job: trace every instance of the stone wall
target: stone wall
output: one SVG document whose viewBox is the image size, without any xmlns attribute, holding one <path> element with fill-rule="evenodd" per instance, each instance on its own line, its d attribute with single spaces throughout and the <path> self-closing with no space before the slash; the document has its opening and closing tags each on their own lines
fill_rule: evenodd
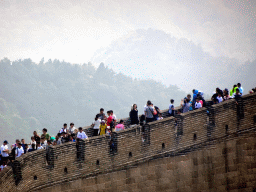
<svg viewBox="0 0 256 192">
<path fill-rule="evenodd" d="M 37 190 L 62 191 L 76 189 L 91 189 L 109 191 L 125 189 L 123 191 L 140 190 L 150 187 L 156 191 L 162 191 L 162 189 L 174 189 L 178 191 L 184 191 L 184 187 L 189 190 L 203 190 L 216 189 L 221 186 L 223 190 L 224 184 L 219 186 L 215 182 L 219 182 L 218 177 L 224 178 L 228 175 L 233 175 L 226 179 L 227 189 L 233 189 L 234 180 L 245 181 L 241 184 L 235 186 L 242 189 L 242 185 L 254 186 L 253 181 L 246 180 L 248 169 L 256 163 L 254 154 L 255 147 L 252 140 L 256 121 L 256 94 L 243 96 L 238 106 L 234 100 L 229 101 L 176 116 L 176 122 L 174 117 L 168 117 L 162 120 L 150 123 L 143 127 L 137 126 L 114 134 L 112 138 L 116 148 L 111 152 L 109 145 L 111 138 L 107 135 L 90 138 L 90 141 L 82 141 L 77 148 L 76 143 L 69 143 L 53 147 L 50 154 L 50 161 L 46 161 L 46 150 L 40 150 L 26 154 L 19 158 L 12 168 L 7 168 L 0 172 L 0 185 L 1 191 L 33 191 Z M 242 150 L 248 146 L 251 155 L 245 154 Z M 237 160 L 233 161 L 234 155 L 238 155 Z M 167 179 L 163 178 L 165 174 L 169 175 Z M 141 182 L 146 184 L 143 188 Z M 162 157 L 169 156 L 167 159 Z M 248 160 L 251 164 L 247 165 Z M 253 171 L 254 167 L 249 169 Z M 149 184 L 152 179 L 152 185 Z M 235 171 L 227 171 L 230 169 Z"/>
<path fill-rule="evenodd" d="M 102 174 L 96 174 L 89 177 L 82 178 L 69 182 L 65 182 L 40 190 L 41 192 L 70 191 L 75 192 L 82 191 L 86 192 L 97 191 L 97 192 L 132 191 L 136 192 L 143 191 L 147 192 L 160 191 L 173 191 L 177 192 L 202 191 L 246 191 L 253 192 L 256 188 L 256 149 L 255 130 L 252 132 L 246 132 L 239 136 L 233 134 L 226 138 L 215 141 L 201 149 L 182 155 L 177 154 L 169 157 L 164 157 L 148 160 L 139 164 L 124 169 Z"/>
</svg>

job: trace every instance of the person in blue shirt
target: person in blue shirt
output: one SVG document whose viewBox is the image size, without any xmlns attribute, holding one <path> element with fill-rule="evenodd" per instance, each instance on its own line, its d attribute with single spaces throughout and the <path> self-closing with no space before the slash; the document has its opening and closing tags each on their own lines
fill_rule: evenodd
<svg viewBox="0 0 256 192">
<path fill-rule="evenodd" d="M 174 100 L 172 99 L 170 100 L 171 104 L 169 106 L 169 111 L 168 111 L 170 116 L 175 116 L 174 105 Z"/>
<path fill-rule="evenodd" d="M 237 84 L 240 94 L 243 95 L 243 88 L 241 87 L 241 83 L 239 83 Z"/>
<path fill-rule="evenodd" d="M 198 90 L 194 89 L 192 90 L 193 94 L 193 98 L 192 102 L 195 103 L 196 101 L 197 96 L 198 92 Z"/>
</svg>

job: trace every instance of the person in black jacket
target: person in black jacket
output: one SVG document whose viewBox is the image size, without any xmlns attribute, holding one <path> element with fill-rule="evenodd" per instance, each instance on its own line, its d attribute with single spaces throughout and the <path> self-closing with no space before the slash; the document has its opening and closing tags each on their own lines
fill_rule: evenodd
<svg viewBox="0 0 256 192">
<path fill-rule="evenodd" d="M 135 125 L 139 124 L 139 120 L 138 115 L 137 105 L 135 104 L 134 103 L 132 107 L 129 115 L 131 120 L 131 125 Z"/>
</svg>

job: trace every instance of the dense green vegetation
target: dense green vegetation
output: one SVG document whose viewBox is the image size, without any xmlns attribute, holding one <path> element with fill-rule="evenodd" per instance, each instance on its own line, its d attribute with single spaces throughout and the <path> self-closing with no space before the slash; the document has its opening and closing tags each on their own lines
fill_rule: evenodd
<svg viewBox="0 0 256 192">
<path fill-rule="evenodd" d="M 6 58 L 0 61 L 0 78 L 1 76 L 0 86 L 1 90 L 0 95 L 0 126 L 2 133 L 0 137 L 1 141 L 7 139 L 12 143 L 18 138 L 24 138 L 28 140 L 34 130 L 40 131 L 45 127 L 48 129 L 50 134 L 55 135 L 64 123 L 74 122 L 76 127 L 90 125 L 93 121 L 95 116 L 102 106 L 106 111 L 112 109 L 118 118 L 128 117 L 130 108 L 133 103 L 138 103 L 139 113 L 142 113 L 145 102 L 149 99 L 162 110 L 168 108 L 170 98 L 175 98 L 177 106 L 186 93 L 179 90 L 177 86 L 171 86 L 167 87 L 162 84 L 152 80 L 145 80 L 133 79 L 120 73 L 116 73 L 112 70 L 105 67 L 103 63 L 96 69 L 91 63 L 81 65 L 68 63 L 63 61 L 56 60 L 52 61 L 50 60 L 46 62 L 42 59 L 39 64 L 34 63 L 31 59 L 20 60 L 12 62 Z"/>
</svg>

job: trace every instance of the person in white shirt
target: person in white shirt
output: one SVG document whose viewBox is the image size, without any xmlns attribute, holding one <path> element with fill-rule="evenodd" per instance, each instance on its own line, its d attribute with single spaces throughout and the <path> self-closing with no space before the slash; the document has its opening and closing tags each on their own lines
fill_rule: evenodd
<svg viewBox="0 0 256 192">
<path fill-rule="evenodd" d="M 69 126 L 68 132 L 69 134 L 73 134 L 76 129 L 74 126 L 74 123 L 70 123 L 70 128 Z"/>
<path fill-rule="evenodd" d="M 117 118 L 115 114 L 114 115 L 113 110 L 110 110 L 111 115 L 114 122 L 114 128 L 117 124 Z"/>
<path fill-rule="evenodd" d="M 99 132 L 100 125 L 101 123 L 101 118 L 100 120 L 98 115 L 96 115 L 95 120 L 96 121 L 92 124 L 93 126 L 94 133 L 93 136 L 98 136 Z"/>
<path fill-rule="evenodd" d="M 0 171 L 2 171 L 6 166 L 7 168 L 6 162 L 2 162 L 4 163 L 0 166 Z"/>
<path fill-rule="evenodd" d="M 32 149 L 32 144 L 36 145 L 36 142 L 34 136 L 32 136 L 31 139 L 31 141 L 29 145 L 29 149 Z"/>
<path fill-rule="evenodd" d="M 200 102 L 199 103 L 199 98 L 196 98 L 195 109 L 203 108 L 202 107 L 202 106 Z"/>
<path fill-rule="evenodd" d="M 47 144 L 47 140 L 45 138 L 41 138 L 41 147 L 45 149 Z"/>
<path fill-rule="evenodd" d="M 60 133 L 65 132 L 63 133 L 67 133 L 67 125 L 66 122 L 63 126 L 63 128 L 60 128 L 62 129 L 58 132 Z"/>
<path fill-rule="evenodd" d="M 80 139 L 88 139 L 88 137 L 82 129 L 82 127 L 79 127 L 78 131 L 79 129 L 79 132 L 77 134 L 77 138 Z"/>
<path fill-rule="evenodd" d="M 18 146 L 15 151 L 16 157 L 19 157 L 24 154 L 24 151 L 21 143 L 18 143 Z"/>
<path fill-rule="evenodd" d="M 42 149 L 44 149 L 44 147 L 40 145 L 42 144 L 38 143 L 37 144 L 37 150 Z"/>
<path fill-rule="evenodd" d="M 219 92 L 217 97 L 218 103 L 220 103 L 224 100 L 223 99 L 220 93 Z"/>
<path fill-rule="evenodd" d="M 174 101 L 172 98 L 170 101 L 171 104 L 169 106 L 169 111 L 168 111 L 170 116 L 175 116 L 174 105 Z"/>
<path fill-rule="evenodd" d="M 115 114 L 113 114 L 113 110 L 110 110 L 111 115 L 114 121 L 118 120 L 117 119 Z"/>
<path fill-rule="evenodd" d="M 3 145 L 1 147 L 2 161 L 7 162 L 9 157 L 9 153 L 8 146 L 7 147 L 8 142 L 6 139 L 3 143 Z"/>
<path fill-rule="evenodd" d="M 146 115 L 147 103 L 144 107 L 144 115 Z"/>
<path fill-rule="evenodd" d="M 158 120 L 162 120 L 163 119 L 162 114 L 163 113 L 159 113 L 159 115 L 157 119 Z"/>
</svg>

